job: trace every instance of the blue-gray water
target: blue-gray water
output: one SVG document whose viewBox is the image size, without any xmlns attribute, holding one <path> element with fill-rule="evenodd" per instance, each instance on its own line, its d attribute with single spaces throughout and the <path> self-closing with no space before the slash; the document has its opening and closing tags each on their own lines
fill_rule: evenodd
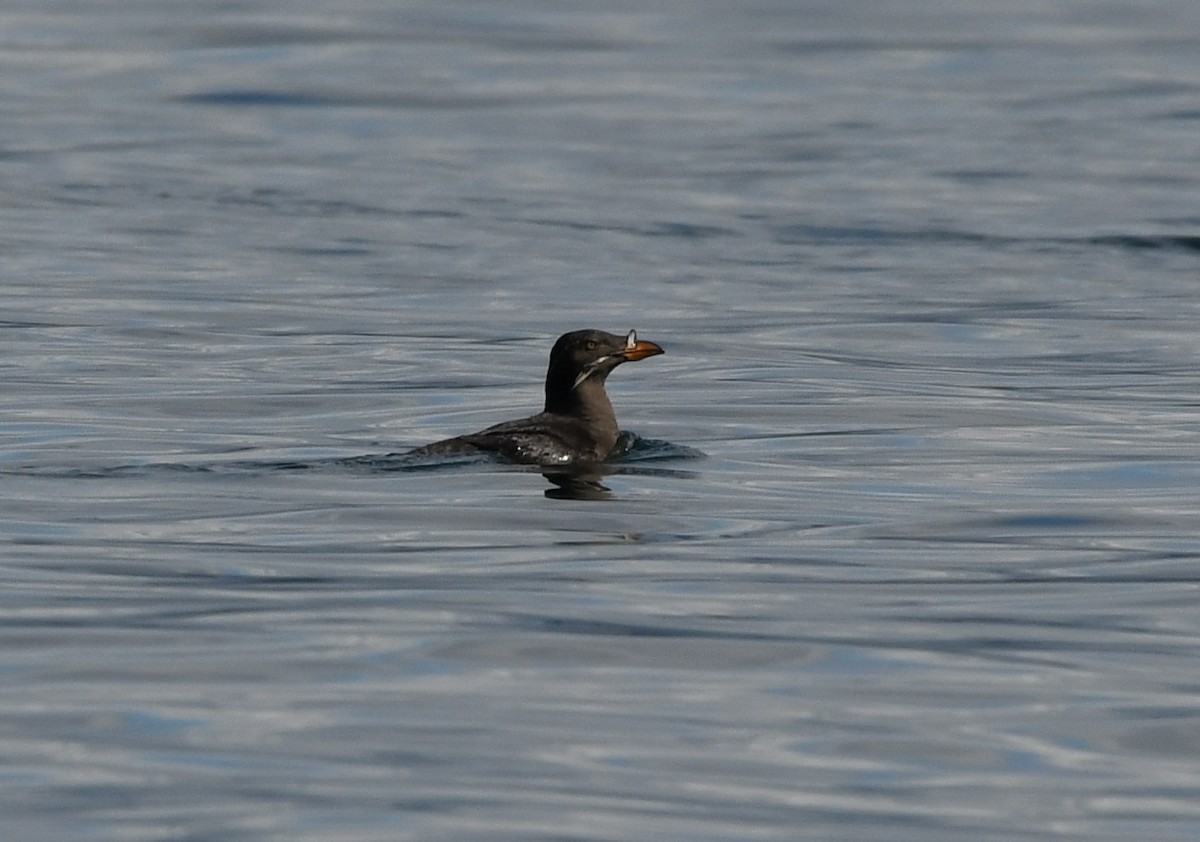
<svg viewBox="0 0 1200 842">
<path fill-rule="evenodd" d="M 662 840 L 1199 840 L 1200 832 L 1200 7 L 1192 0 L 1134 3 L 954 2 L 314 2 L 175 3 L 66 0 L 6 5 L 0 26 L 0 836 L 15 840 L 528 840 L 586 842 Z M 608 382 L 623 427 L 669 446 L 607 478 L 608 499 L 551 499 L 538 473 L 487 463 L 408 471 L 381 456 L 537 410 L 547 351 L 558 333 L 581 327 L 639 331 L 668 354 L 620 368 Z"/>
</svg>

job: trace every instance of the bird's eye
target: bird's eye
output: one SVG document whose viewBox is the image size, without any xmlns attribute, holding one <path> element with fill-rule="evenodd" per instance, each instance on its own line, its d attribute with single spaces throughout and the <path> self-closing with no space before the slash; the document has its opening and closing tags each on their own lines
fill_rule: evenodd
<svg viewBox="0 0 1200 842">
<path fill-rule="evenodd" d="M 585 343 L 585 348 L 589 351 L 593 351 L 596 349 L 597 345 L 596 341 L 592 340 L 587 340 Z"/>
</svg>

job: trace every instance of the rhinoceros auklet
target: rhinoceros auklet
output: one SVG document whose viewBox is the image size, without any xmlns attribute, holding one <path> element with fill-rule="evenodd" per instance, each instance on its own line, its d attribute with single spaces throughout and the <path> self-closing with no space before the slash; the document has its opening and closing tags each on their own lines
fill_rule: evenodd
<svg viewBox="0 0 1200 842">
<path fill-rule="evenodd" d="M 593 463 L 602 461 L 610 456 L 618 442 L 619 430 L 611 403 L 605 391 L 605 381 L 609 373 L 622 363 L 661 354 L 664 350 L 655 343 L 638 340 L 633 329 L 624 337 L 597 330 L 589 329 L 566 333 L 559 338 L 551 351 L 545 385 L 545 406 L 542 412 L 527 418 L 500 423 L 479 432 L 432 443 L 411 451 L 408 456 L 452 455 L 483 451 L 495 452 L 515 462 L 548 466 Z"/>
</svg>

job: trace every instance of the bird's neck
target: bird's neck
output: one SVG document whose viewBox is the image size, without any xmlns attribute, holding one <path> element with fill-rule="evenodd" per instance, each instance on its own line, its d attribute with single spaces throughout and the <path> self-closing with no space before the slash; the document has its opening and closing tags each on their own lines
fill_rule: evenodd
<svg viewBox="0 0 1200 842">
<path fill-rule="evenodd" d="M 570 382 L 566 383 L 566 388 L 553 388 L 548 380 L 545 412 L 570 419 L 578 425 L 575 429 L 584 436 L 577 446 L 587 449 L 595 460 L 603 460 L 610 454 L 619 436 L 619 429 L 611 403 L 604 389 L 604 376 L 600 374 L 591 376 L 577 387 L 570 389 Z"/>
<path fill-rule="evenodd" d="M 598 373 L 593 375 L 574 388 L 570 388 L 570 382 L 558 383 L 547 382 L 545 412 L 578 418 L 590 425 L 600 425 L 616 429 L 616 420 L 612 405 L 605 391 L 603 375 Z"/>
</svg>

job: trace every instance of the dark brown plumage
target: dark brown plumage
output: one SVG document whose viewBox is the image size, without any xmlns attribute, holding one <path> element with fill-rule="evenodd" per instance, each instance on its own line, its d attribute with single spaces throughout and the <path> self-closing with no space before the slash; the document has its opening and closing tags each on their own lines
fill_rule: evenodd
<svg viewBox="0 0 1200 842">
<path fill-rule="evenodd" d="M 619 429 L 611 403 L 605 391 L 605 381 L 609 373 L 622 363 L 661 354 L 664 350 L 655 343 L 637 340 L 634 330 L 624 337 L 597 330 L 579 330 L 562 335 L 551 350 L 545 384 L 545 405 L 543 411 L 530 417 L 501 423 L 478 432 L 436 442 L 410 451 L 410 456 L 450 455 L 484 451 L 496 452 L 515 462 L 548 466 L 597 463 L 609 458 L 618 442 Z"/>
</svg>

